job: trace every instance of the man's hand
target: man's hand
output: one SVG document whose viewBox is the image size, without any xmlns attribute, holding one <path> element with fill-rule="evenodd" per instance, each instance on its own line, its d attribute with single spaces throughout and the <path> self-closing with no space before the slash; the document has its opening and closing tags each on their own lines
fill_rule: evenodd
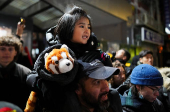
<svg viewBox="0 0 170 112">
<path fill-rule="evenodd" d="M 21 22 L 18 22 L 17 27 L 16 35 L 17 35 L 21 37 L 25 27 L 25 24 L 21 24 Z"/>
</svg>

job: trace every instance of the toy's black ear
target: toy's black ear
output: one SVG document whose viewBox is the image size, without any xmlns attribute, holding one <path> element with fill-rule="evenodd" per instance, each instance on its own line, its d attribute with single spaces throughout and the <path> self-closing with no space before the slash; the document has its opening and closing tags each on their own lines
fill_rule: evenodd
<svg viewBox="0 0 170 112">
<path fill-rule="evenodd" d="M 49 46 L 56 45 L 54 44 L 59 44 L 59 40 L 58 35 L 56 35 L 55 36 L 54 31 L 56 27 L 57 26 L 55 26 L 51 27 L 51 28 L 47 30 L 46 35 L 46 39 Z"/>
</svg>

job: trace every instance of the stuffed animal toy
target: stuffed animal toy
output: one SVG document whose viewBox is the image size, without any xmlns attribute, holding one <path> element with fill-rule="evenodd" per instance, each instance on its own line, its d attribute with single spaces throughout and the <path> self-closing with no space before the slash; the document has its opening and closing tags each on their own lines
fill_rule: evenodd
<svg viewBox="0 0 170 112">
<path fill-rule="evenodd" d="M 45 68 L 50 72 L 53 74 L 58 74 L 65 73 L 69 71 L 73 68 L 74 63 L 74 59 L 71 56 L 68 51 L 68 47 L 64 44 L 65 45 L 62 45 L 60 49 L 53 49 L 50 53 L 46 53 L 44 59 L 45 57 Z"/>
<path fill-rule="evenodd" d="M 50 53 L 46 53 L 44 56 L 45 62 L 45 69 L 48 71 L 53 75 L 62 75 L 62 73 L 64 73 L 68 72 L 72 70 L 74 66 L 74 60 L 70 54 L 69 53 L 68 48 L 65 44 L 63 45 L 62 45 L 60 49 L 58 49 L 54 48 Z M 27 101 L 26 107 L 24 111 L 25 112 L 34 112 L 36 102 L 37 98 L 36 93 L 37 92 L 31 91 L 30 95 Z"/>
</svg>

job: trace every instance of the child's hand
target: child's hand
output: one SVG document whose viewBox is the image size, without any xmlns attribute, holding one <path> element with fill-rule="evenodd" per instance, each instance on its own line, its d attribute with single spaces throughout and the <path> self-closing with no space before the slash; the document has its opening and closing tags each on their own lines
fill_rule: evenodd
<svg viewBox="0 0 170 112">
<path fill-rule="evenodd" d="M 110 57 L 107 53 L 103 52 L 101 54 L 101 58 L 102 60 L 100 61 L 105 61 L 106 59 L 110 59 Z"/>
<path fill-rule="evenodd" d="M 30 73 L 27 77 L 26 82 L 27 84 L 31 89 L 32 90 L 36 92 L 40 91 L 39 90 L 39 86 L 41 86 L 41 82 L 42 78 L 39 77 L 37 72 L 36 74 L 34 73 L 31 74 Z"/>
<path fill-rule="evenodd" d="M 112 62 L 109 55 L 106 53 L 100 50 L 101 56 L 100 61 L 101 59 L 101 61 L 105 66 L 109 66 L 112 67 Z"/>
</svg>

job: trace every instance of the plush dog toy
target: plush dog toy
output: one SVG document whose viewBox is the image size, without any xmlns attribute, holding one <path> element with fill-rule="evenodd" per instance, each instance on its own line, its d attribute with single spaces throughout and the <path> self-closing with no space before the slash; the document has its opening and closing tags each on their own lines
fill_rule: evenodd
<svg viewBox="0 0 170 112">
<path fill-rule="evenodd" d="M 64 73 L 68 72 L 72 70 L 74 66 L 74 60 L 70 54 L 69 53 L 68 48 L 65 44 L 63 45 L 62 45 L 60 49 L 56 49 L 54 48 L 50 53 L 46 53 L 44 56 L 45 62 L 45 69 L 49 71 L 52 75 L 62 75 L 62 73 Z M 36 93 L 37 92 L 31 91 L 30 95 L 27 101 L 26 107 L 24 111 L 25 112 L 34 112 L 35 107 L 37 98 Z"/>
</svg>

